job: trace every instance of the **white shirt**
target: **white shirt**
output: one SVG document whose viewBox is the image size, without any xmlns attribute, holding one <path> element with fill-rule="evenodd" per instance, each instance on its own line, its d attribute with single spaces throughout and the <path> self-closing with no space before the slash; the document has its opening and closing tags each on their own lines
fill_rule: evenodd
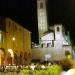
<svg viewBox="0 0 75 75">
<path fill-rule="evenodd" d="M 60 75 L 66 75 L 67 71 L 62 71 Z"/>
<path fill-rule="evenodd" d="M 75 69 L 71 69 L 67 71 L 66 75 L 75 75 Z"/>
</svg>

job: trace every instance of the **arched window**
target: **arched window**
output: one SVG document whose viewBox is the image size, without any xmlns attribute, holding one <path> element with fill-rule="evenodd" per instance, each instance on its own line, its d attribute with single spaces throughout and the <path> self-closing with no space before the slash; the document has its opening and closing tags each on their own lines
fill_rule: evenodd
<svg viewBox="0 0 75 75">
<path fill-rule="evenodd" d="M 45 43 L 42 43 L 41 46 L 42 48 L 45 47 Z"/>
<path fill-rule="evenodd" d="M 60 31 L 60 29 L 61 28 L 57 27 L 57 31 Z"/>
<path fill-rule="evenodd" d="M 41 1 L 40 6 L 40 8 L 43 8 L 43 3 Z"/>
<path fill-rule="evenodd" d="M 47 47 L 50 47 L 51 45 L 51 43 L 47 43 Z"/>
</svg>

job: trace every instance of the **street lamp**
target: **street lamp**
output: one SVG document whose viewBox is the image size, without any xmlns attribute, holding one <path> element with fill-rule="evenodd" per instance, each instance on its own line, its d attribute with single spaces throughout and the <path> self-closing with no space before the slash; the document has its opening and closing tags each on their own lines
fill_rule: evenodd
<svg viewBox="0 0 75 75">
<path fill-rule="evenodd" d="M 12 40 L 15 41 L 15 37 L 13 37 Z"/>
<path fill-rule="evenodd" d="M 12 37 L 13 45 L 13 52 L 14 50 L 14 45 L 15 37 Z M 12 58 L 12 64 L 14 61 L 14 56 Z M 12 54 L 14 55 L 14 53 Z"/>
</svg>

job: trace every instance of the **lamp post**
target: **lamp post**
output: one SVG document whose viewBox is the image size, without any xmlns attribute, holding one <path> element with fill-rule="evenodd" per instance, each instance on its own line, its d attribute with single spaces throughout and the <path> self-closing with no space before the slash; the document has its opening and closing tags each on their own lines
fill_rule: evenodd
<svg viewBox="0 0 75 75">
<path fill-rule="evenodd" d="M 13 37 L 12 40 L 15 41 L 15 37 Z"/>
<path fill-rule="evenodd" d="M 13 46 L 13 53 L 14 51 L 14 46 L 15 42 L 14 44 L 15 40 L 14 34 L 15 36 L 14 32 L 15 34 L 15 28 L 14 30 L 15 26 L 13 22 L 13 29 L 12 27 L 13 31 L 13 36 L 12 34 L 13 38 L 12 36 Z M 13 56 L 12 60 L 12 64 L 14 64 L 14 56 Z M 14 55 L 14 53 L 12 54 Z"/>
<path fill-rule="evenodd" d="M 14 47 L 15 37 L 12 38 L 13 44 L 13 50 L 14 52 Z M 14 63 L 14 54 L 13 52 L 12 63 L 13 65 Z"/>
</svg>

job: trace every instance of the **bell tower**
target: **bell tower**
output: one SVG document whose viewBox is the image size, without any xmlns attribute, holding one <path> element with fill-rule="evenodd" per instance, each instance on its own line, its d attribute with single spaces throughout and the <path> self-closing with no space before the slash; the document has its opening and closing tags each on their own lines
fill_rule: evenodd
<svg viewBox="0 0 75 75">
<path fill-rule="evenodd" d="M 38 23 L 38 29 L 39 41 L 40 43 L 40 39 L 46 31 L 48 31 L 47 16 L 46 9 L 46 0 L 37 0 L 37 11 Z"/>
</svg>

